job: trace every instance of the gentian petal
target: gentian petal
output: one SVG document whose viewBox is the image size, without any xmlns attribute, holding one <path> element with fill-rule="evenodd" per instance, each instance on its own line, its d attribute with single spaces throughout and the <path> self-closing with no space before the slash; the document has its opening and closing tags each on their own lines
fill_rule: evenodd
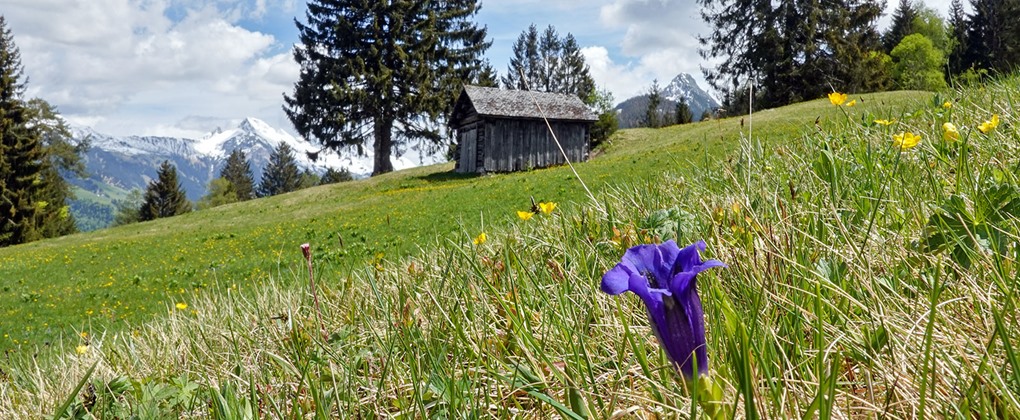
<svg viewBox="0 0 1020 420">
<path fill-rule="evenodd" d="M 629 280 L 629 290 L 639 296 L 646 305 L 650 312 L 656 311 L 660 311 L 663 303 L 664 295 L 670 293 L 667 291 L 648 287 L 648 282 L 644 277 L 634 273 Z"/>
<path fill-rule="evenodd" d="M 695 287 L 691 287 L 689 295 L 681 296 L 678 300 L 683 307 L 685 313 L 690 321 L 691 333 L 688 350 L 697 358 L 698 374 L 707 374 L 709 366 L 705 331 L 703 307 Z M 689 357 L 681 363 L 681 371 L 688 377 L 693 377 L 693 360 Z"/>
<path fill-rule="evenodd" d="M 636 273 L 654 272 L 653 265 L 655 261 L 657 253 L 657 249 L 656 245 L 639 245 L 628 249 L 621 260 L 621 264 L 628 264 Z"/>
<path fill-rule="evenodd" d="M 618 295 L 630 290 L 630 278 L 631 274 L 635 274 L 632 269 L 623 263 L 620 263 L 603 275 L 601 283 L 601 290 L 610 295 Z"/>
<path fill-rule="evenodd" d="M 668 240 L 657 247 L 657 254 L 654 263 L 654 274 L 659 283 L 659 287 L 667 288 L 669 279 L 673 277 L 674 272 L 672 270 L 679 254 L 681 250 L 673 240 Z"/>
<path fill-rule="evenodd" d="M 701 264 L 699 252 L 704 250 L 707 246 L 705 242 L 701 240 L 680 250 L 670 272 L 675 275 L 681 272 L 688 271 L 693 267 Z"/>
<path fill-rule="evenodd" d="M 681 296 L 686 295 L 689 290 L 696 285 L 694 282 L 697 273 L 687 272 L 682 272 L 673 277 L 670 282 L 669 287 L 670 290 L 674 296 Z"/>
</svg>

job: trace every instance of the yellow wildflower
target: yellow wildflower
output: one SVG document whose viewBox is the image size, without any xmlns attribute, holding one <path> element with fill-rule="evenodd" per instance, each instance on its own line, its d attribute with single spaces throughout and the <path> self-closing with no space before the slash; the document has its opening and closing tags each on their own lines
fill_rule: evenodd
<svg viewBox="0 0 1020 420">
<path fill-rule="evenodd" d="M 484 244 L 487 240 L 487 236 L 486 233 L 482 232 L 476 237 L 475 237 L 473 241 L 474 245 L 480 245 Z"/>
<path fill-rule="evenodd" d="M 951 109 L 953 106 L 952 102 L 950 101 L 945 101 L 942 106 L 945 109 Z"/>
<path fill-rule="evenodd" d="M 877 119 L 873 122 L 880 125 L 887 126 L 894 124 L 896 122 L 895 120 Z"/>
<path fill-rule="evenodd" d="M 960 134 L 956 126 L 950 122 L 947 122 L 942 125 L 943 131 L 943 138 L 948 141 L 954 141 L 959 140 Z"/>
<path fill-rule="evenodd" d="M 557 207 L 557 203 L 553 202 L 547 202 L 549 203 L 541 202 L 540 201 L 539 206 L 540 210 L 542 213 L 547 215 L 552 213 L 555 208 Z"/>
<path fill-rule="evenodd" d="M 78 345 L 80 346 L 76 346 L 75 350 L 78 355 L 80 355 L 84 354 L 88 351 L 89 347 L 88 345 Z"/>
<path fill-rule="evenodd" d="M 997 114 L 993 114 L 991 120 L 987 120 L 978 126 L 978 129 L 983 133 L 987 133 L 991 131 L 997 127 L 999 123 L 999 117 Z"/>
<path fill-rule="evenodd" d="M 186 303 L 180 302 L 182 303 L 178 303 L 174 306 L 179 310 L 183 310 L 187 309 L 188 305 Z"/>
<path fill-rule="evenodd" d="M 921 141 L 921 137 L 910 132 L 906 132 L 897 135 L 893 135 L 894 145 L 902 150 L 906 150 L 914 147 Z"/>
<path fill-rule="evenodd" d="M 845 104 L 845 106 L 850 107 L 852 107 L 856 105 L 856 100 L 852 100 Z"/>
<path fill-rule="evenodd" d="M 520 219 L 526 221 L 530 219 L 534 216 L 535 213 L 527 211 L 517 211 L 517 214 Z"/>
<path fill-rule="evenodd" d="M 847 94 L 843 93 L 833 92 L 828 94 L 828 98 L 833 105 L 839 106 L 844 104 L 847 100 Z"/>
</svg>

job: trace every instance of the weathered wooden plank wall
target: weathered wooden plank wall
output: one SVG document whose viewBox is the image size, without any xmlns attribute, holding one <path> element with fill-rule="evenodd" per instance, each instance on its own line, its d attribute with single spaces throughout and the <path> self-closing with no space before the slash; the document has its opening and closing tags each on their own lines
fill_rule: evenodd
<svg viewBox="0 0 1020 420">
<path fill-rule="evenodd" d="M 483 131 L 485 135 L 485 148 L 480 165 L 488 172 L 511 172 L 551 166 L 565 163 L 562 155 L 544 121 L 536 120 L 506 119 L 486 119 Z M 576 162 L 586 160 L 588 149 L 588 123 L 552 122 L 551 126 L 571 161 Z"/>
</svg>

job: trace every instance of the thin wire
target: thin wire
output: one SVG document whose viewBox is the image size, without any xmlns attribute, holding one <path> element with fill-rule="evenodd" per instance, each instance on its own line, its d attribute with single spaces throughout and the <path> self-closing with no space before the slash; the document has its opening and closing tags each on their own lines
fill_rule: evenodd
<svg viewBox="0 0 1020 420">
<path fill-rule="evenodd" d="M 546 125 L 553 139 L 569 167 L 588 195 L 599 211 L 606 214 L 606 211 L 598 201 L 575 169 L 561 144 L 550 123 L 544 110 L 535 97 L 534 93 L 528 85 L 528 81 L 521 70 L 520 73 L 521 79 L 530 93 L 529 95 Z"/>
</svg>

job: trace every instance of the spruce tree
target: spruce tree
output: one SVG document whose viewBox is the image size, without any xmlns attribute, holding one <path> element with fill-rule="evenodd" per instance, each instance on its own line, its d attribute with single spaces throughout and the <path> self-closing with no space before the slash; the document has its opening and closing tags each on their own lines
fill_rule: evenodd
<svg viewBox="0 0 1020 420">
<path fill-rule="evenodd" d="M 471 19 L 478 13 L 478 0 L 453 0 L 438 2 L 395 0 L 383 2 L 359 0 L 308 0 L 306 16 L 307 24 L 296 21 L 301 43 L 294 50 L 295 61 L 302 67 L 292 95 L 285 95 L 285 111 L 298 132 L 305 138 L 331 150 L 352 149 L 363 154 L 365 144 L 370 142 L 374 152 L 373 175 L 393 171 L 391 156 L 394 145 L 415 140 L 436 143 L 441 141 L 441 124 L 434 123 L 449 112 L 462 83 L 472 80 L 481 67 L 481 56 L 490 44 L 485 38 L 487 29 L 478 27 Z"/>
<path fill-rule="evenodd" d="M 956 76 L 960 75 L 967 69 L 968 65 L 966 61 L 966 53 L 968 42 L 967 33 L 968 23 L 964 9 L 962 4 L 962 0 L 952 0 L 948 22 L 951 41 L 951 47 L 948 59 L 949 61 L 949 71 L 951 75 Z"/>
<path fill-rule="evenodd" d="M 662 122 L 659 113 L 659 107 L 662 102 L 661 90 L 656 79 L 648 90 L 648 101 L 645 113 L 642 126 L 652 128 L 659 128 Z"/>
<path fill-rule="evenodd" d="M 538 87 L 533 89 L 545 92 L 552 92 L 557 91 L 560 87 L 560 78 L 562 73 L 561 58 L 562 45 L 557 32 L 551 24 L 543 32 L 539 44 L 539 73 L 537 76 Z"/>
<path fill-rule="evenodd" d="M 596 85 L 575 38 L 572 34 L 568 33 L 562 43 L 562 69 L 559 77 L 560 91 L 577 95 L 589 105 L 595 104 L 590 100 L 596 92 Z"/>
<path fill-rule="evenodd" d="M 264 197 L 272 196 L 286 193 L 298 190 L 301 186 L 302 176 L 296 164 L 292 149 L 285 143 L 280 143 L 278 147 L 271 153 L 268 165 L 264 169 L 258 191 L 259 196 Z"/>
<path fill-rule="evenodd" d="M 892 22 L 888 30 L 882 36 L 882 43 L 884 48 L 887 53 L 891 52 L 906 36 L 914 33 L 913 25 L 915 20 L 918 16 L 918 8 L 909 0 L 901 0 L 892 15 Z"/>
<path fill-rule="evenodd" d="M 521 33 L 513 46 L 513 54 L 508 65 L 507 73 L 502 79 L 504 89 L 531 90 L 576 95 L 591 106 L 596 89 L 595 83 L 574 36 L 568 33 L 564 38 L 560 38 L 554 27 L 550 25 L 540 36 L 536 27 L 533 23 L 526 31 Z"/>
<path fill-rule="evenodd" d="M 539 82 L 540 78 L 538 72 L 539 62 L 538 53 L 539 37 L 536 25 L 532 24 L 529 29 L 522 33 L 512 46 L 513 55 L 510 60 L 506 75 L 502 78 L 503 88 L 515 90 L 538 90 L 540 86 Z"/>
<path fill-rule="evenodd" d="M 888 75 L 884 72 L 881 42 L 875 24 L 882 11 L 881 5 L 875 0 L 836 0 L 824 4 L 805 0 L 698 0 L 702 8 L 702 16 L 708 24 L 711 33 L 699 37 L 702 58 L 720 62 L 715 68 L 704 70 L 706 78 L 711 86 L 721 91 L 728 104 L 746 111 L 746 107 L 736 106 L 747 99 L 747 88 L 753 85 L 756 108 L 781 106 L 795 101 L 822 97 L 833 88 L 843 91 L 872 91 L 888 85 Z"/>
<path fill-rule="evenodd" d="M 245 201 L 255 198 L 254 178 L 252 172 L 249 162 L 243 150 L 235 149 L 231 153 L 227 159 L 225 166 L 220 170 L 220 177 L 229 182 L 231 190 L 237 201 Z"/>
<path fill-rule="evenodd" d="M 496 88 L 499 87 L 499 78 L 497 72 L 487 59 L 483 61 L 479 70 L 470 81 L 471 85 L 486 87 L 492 87 Z"/>
<path fill-rule="evenodd" d="M 677 102 L 674 113 L 675 120 L 675 124 L 690 124 L 693 120 L 693 115 L 685 97 L 681 96 Z"/>
<path fill-rule="evenodd" d="M 31 116 L 22 98 L 26 86 L 22 80 L 23 72 L 19 51 L 14 42 L 12 33 L 7 27 L 4 17 L 0 15 L 0 246 L 14 245 L 38 239 L 42 236 L 37 228 L 38 217 L 45 205 L 38 201 L 42 185 L 41 180 L 44 158 L 40 130 L 29 123 Z"/>
<path fill-rule="evenodd" d="M 192 205 L 188 200 L 182 186 L 178 180 L 176 168 L 168 161 L 164 161 L 158 171 L 157 178 L 149 183 L 144 194 L 144 200 L 139 210 L 139 220 L 147 221 L 179 215 L 191 211 Z"/>
<path fill-rule="evenodd" d="M 969 25 L 967 33 L 967 50 L 965 54 L 965 61 L 971 66 L 977 69 L 992 70 L 1003 72 L 1009 72 L 1017 65 L 1020 52 L 1020 25 L 1016 21 L 1016 17 L 1020 11 L 1020 0 L 971 0 L 973 14 L 969 16 Z"/>
</svg>

